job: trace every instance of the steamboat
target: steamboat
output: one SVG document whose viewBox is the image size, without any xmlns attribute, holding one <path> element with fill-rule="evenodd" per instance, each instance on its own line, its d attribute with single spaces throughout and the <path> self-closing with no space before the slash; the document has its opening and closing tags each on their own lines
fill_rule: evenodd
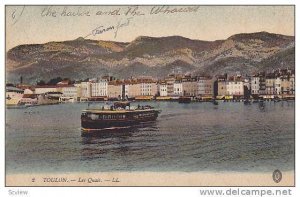
<svg viewBox="0 0 300 197">
<path fill-rule="evenodd" d="M 117 102 L 108 108 L 103 106 L 101 109 L 87 109 L 82 111 L 81 118 L 81 125 L 83 134 L 95 131 L 101 130 L 114 129 L 128 127 L 145 122 L 155 121 L 157 119 L 158 115 L 161 111 L 152 107 L 147 105 L 145 106 L 130 107 L 130 102 Z"/>
</svg>

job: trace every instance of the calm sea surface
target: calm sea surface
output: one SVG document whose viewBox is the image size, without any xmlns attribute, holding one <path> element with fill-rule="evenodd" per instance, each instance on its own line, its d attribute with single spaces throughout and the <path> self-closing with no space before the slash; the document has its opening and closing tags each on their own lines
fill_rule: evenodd
<svg viewBox="0 0 300 197">
<path fill-rule="evenodd" d="M 285 170 L 294 170 L 295 124 L 294 115 L 295 102 L 266 102 L 264 109 L 260 108 L 258 102 L 248 106 L 241 103 L 224 103 L 220 101 L 218 107 L 210 103 L 199 103 L 181 104 L 174 102 L 143 102 L 142 104 L 149 104 L 162 110 L 156 122 L 142 125 L 123 131 L 105 133 L 97 136 L 81 137 L 80 119 L 81 110 L 87 109 L 88 103 L 74 103 L 46 106 L 33 107 L 22 109 L 6 109 L 6 173 L 55 172 L 90 172 L 113 171 L 272 171 L 276 169 Z M 93 105 L 102 106 L 102 102 Z M 139 103 L 132 103 L 133 106 Z"/>
</svg>

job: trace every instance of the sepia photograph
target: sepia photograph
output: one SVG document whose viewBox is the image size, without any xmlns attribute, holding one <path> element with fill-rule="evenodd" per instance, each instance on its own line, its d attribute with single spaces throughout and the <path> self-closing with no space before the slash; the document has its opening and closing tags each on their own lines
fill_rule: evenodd
<svg viewBox="0 0 300 197">
<path fill-rule="evenodd" d="M 194 186 L 201 187 L 256 186 L 295 187 L 295 5 L 162 5 L 5 5 L 5 179 L 5 186 L 118 186 Z"/>
</svg>

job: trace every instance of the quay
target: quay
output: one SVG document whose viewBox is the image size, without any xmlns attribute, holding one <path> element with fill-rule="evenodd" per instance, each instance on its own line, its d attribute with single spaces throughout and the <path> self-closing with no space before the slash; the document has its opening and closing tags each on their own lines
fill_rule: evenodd
<svg viewBox="0 0 300 197">
<path fill-rule="evenodd" d="M 59 103 L 76 102 L 120 101 L 165 101 L 185 103 L 194 102 L 213 102 L 217 100 L 228 102 L 232 102 L 257 101 L 261 100 L 268 101 L 284 101 L 295 100 L 295 71 L 291 69 L 278 69 L 270 73 L 260 72 L 250 76 L 238 74 L 230 76 L 226 74 L 213 76 L 202 75 L 202 76 L 178 73 L 172 73 L 163 78 L 159 79 L 149 76 L 140 76 L 136 78 L 132 77 L 129 79 L 117 79 L 112 76 L 103 76 L 82 81 L 73 81 L 69 79 L 60 80 L 55 84 L 50 84 L 54 80 L 50 80 L 47 84 L 32 85 L 24 84 L 21 79 L 18 85 L 11 84 L 6 85 L 6 106 L 57 104 Z"/>
</svg>

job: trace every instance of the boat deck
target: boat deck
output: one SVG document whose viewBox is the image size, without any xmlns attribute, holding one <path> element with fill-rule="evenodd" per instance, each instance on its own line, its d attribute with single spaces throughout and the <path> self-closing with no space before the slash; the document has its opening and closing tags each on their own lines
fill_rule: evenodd
<svg viewBox="0 0 300 197">
<path fill-rule="evenodd" d="M 82 110 L 82 112 L 98 113 L 104 114 L 107 113 L 117 113 L 117 114 L 121 113 L 125 113 L 140 112 L 158 111 L 161 111 L 157 109 L 135 109 L 129 110 L 119 109 L 121 110 L 117 109 L 112 110 L 110 109 L 85 109 L 87 110 Z"/>
</svg>

